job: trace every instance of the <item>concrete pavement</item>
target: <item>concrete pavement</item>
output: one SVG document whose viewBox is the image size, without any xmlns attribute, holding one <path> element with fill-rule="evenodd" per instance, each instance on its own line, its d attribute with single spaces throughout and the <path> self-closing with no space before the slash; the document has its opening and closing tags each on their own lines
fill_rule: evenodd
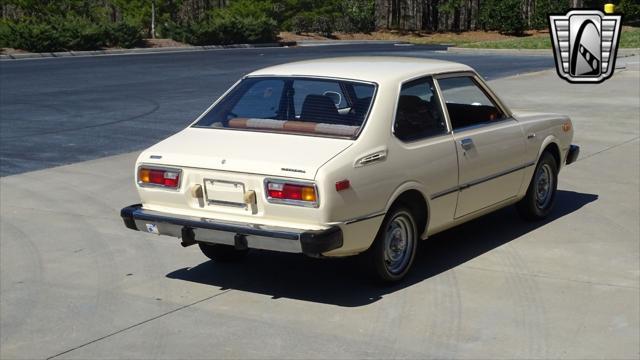
<svg viewBox="0 0 640 360">
<path fill-rule="evenodd" d="M 504 358 L 633 359 L 640 355 L 640 250 L 639 246 L 640 160 L 640 77 L 636 56 L 623 71 L 601 85 L 571 85 L 558 78 L 554 69 L 490 82 L 510 106 L 566 113 L 574 119 L 576 143 L 582 146 L 581 159 L 561 172 L 557 206 L 549 221 L 534 224 L 521 221 L 511 207 L 438 235 L 421 246 L 414 271 L 404 284 L 384 289 L 368 283 L 353 259 L 322 261 L 292 255 L 255 251 L 242 264 L 226 265 L 209 262 L 195 247 L 181 248 L 176 240 L 125 230 L 117 214 L 120 208 L 136 201 L 132 170 L 136 152 L 0 178 L 0 358 L 117 358 Z"/>
</svg>

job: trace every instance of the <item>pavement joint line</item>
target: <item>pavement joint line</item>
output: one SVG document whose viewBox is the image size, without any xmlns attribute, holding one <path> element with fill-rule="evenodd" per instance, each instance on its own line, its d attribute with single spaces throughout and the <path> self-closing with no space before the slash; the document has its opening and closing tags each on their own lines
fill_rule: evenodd
<svg viewBox="0 0 640 360">
<path fill-rule="evenodd" d="M 579 157 L 576 161 L 577 162 L 587 159 L 605 152 L 624 145 L 635 141 L 639 139 L 640 139 L 640 136 L 637 136 L 633 138 L 617 144 L 612 145 L 606 148 L 593 153 L 587 155 L 583 157 Z"/>
<path fill-rule="evenodd" d="M 573 279 L 564 278 L 532 273 L 510 272 L 502 270 L 492 269 L 474 266 L 467 265 L 463 265 L 463 268 L 474 270 L 493 272 L 500 273 L 511 273 L 519 275 L 541 278 L 551 280 L 571 282 L 579 283 L 587 285 L 598 286 L 605 286 L 612 287 L 629 289 L 634 290 L 640 290 L 640 287 L 625 285 L 605 283 Z"/>
<path fill-rule="evenodd" d="M 92 215 L 80 214 L 71 212 L 63 211 L 58 211 L 47 209 L 41 209 L 29 207 L 18 206 L 9 204 L 9 205 L 2 204 L 2 208 L 11 209 L 28 210 L 26 211 L 44 212 L 54 214 L 66 215 L 70 216 L 86 218 L 91 218 L 107 220 L 112 220 L 115 218 L 112 216 L 104 216 Z M 115 214 L 117 213 L 119 216 L 119 210 L 113 209 Z"/>
<path fill-rule="evenodd" d="M 48 360 L 56 358 L 60 356 L 79 349 L 95 343 L 113 336 L 124 332 L 139 326 L 171 314 L 198 304 L 219 296 L 223 295 L 233 290 L 234 289 L 227 289 L 220 293 L 215 294 L 210 296 L 182 306 L 140 322 L 134 324 L 127 327 L 108 334 L 77 346 L 54 355 L 46 358 Z"/>
</svg>

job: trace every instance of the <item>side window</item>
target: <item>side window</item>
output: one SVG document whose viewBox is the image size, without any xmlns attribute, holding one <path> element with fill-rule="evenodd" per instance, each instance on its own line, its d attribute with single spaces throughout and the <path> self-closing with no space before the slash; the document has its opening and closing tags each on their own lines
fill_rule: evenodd
<svg viewBox="0 0 640 360">
<path fill-rule="evenodd" d="M 374 88 L 368 85 L 355 85 L 354 84 L 353 89 L 357 98 L 360 99 L 370 98 L 373 96 Z"/>
<path fill-rule="evenodd" d="M 275 118 L 278 112 L 281 95 L 283 90 L 284 82 L 280 80 L 262 80 L 253 85 L 241 99 L 236 103 L 232 110 L 234 117 L 251 118 Z"/>
<path fill-rule="evenodd" d="M 447 131 L 446 123 L 441 109 L 435 89 L 432 78 L 430 77 L 417 80 L 404 84 L 402 87 L 398 102 L 396 117 L 394 125 L 394 133 L 401 141 L 410 141 L 446 133 Z"/>
<path fill-rule="evenodd" d="M 453 130 L 464 127 L 474 125 L 500 120 L 506 117 L 487 95 L 470 76 L 466 76 L 439 79 L 438 82 L 444 98 L 452 125 Z"/>
</svg>

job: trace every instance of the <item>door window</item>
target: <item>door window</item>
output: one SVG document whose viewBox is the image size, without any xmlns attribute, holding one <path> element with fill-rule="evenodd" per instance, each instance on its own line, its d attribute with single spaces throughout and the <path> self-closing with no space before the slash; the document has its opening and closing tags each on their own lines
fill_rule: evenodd
<svg viewBox="0 0 640 360">
<path fill-rule="evenodd" d="M 438 81 L 443 97 L 445 101 L 453 130 L 469 126 L 501 120 L 505 118 L 504 114 L 479 86 L 473 78 L 469 76 L 462 76 L 460 77 L 455 77 L 439 79 Z"/>
<path fill-rule="evenodd" d="M 432 78 L 428 77 L 410 82 L 403 85 L 401 91 L 398 101 L 395 123 L 394 124 L 394 133 L 396 137 L 403 141 L 411 141 L 442 134 L 447 133 L 446 123 L 441 109 Z"/>
</svg>

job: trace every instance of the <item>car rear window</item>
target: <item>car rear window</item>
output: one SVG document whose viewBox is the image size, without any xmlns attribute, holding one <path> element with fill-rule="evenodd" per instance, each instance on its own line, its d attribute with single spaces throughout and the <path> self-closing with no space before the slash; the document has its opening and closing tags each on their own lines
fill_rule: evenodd
<svg viewBox="0 0 640 360">
<path fill-rule="evenodd" d="M 353 81 L 297 77 L 249 77 L 244 79 L 196 122 L 195 127 L 217 128 L 254 131 L 263 131 L 322 136 L 356 138 L 364 124 L 371 106 L 376 88 L 373 84 Z"/>
</svg>

